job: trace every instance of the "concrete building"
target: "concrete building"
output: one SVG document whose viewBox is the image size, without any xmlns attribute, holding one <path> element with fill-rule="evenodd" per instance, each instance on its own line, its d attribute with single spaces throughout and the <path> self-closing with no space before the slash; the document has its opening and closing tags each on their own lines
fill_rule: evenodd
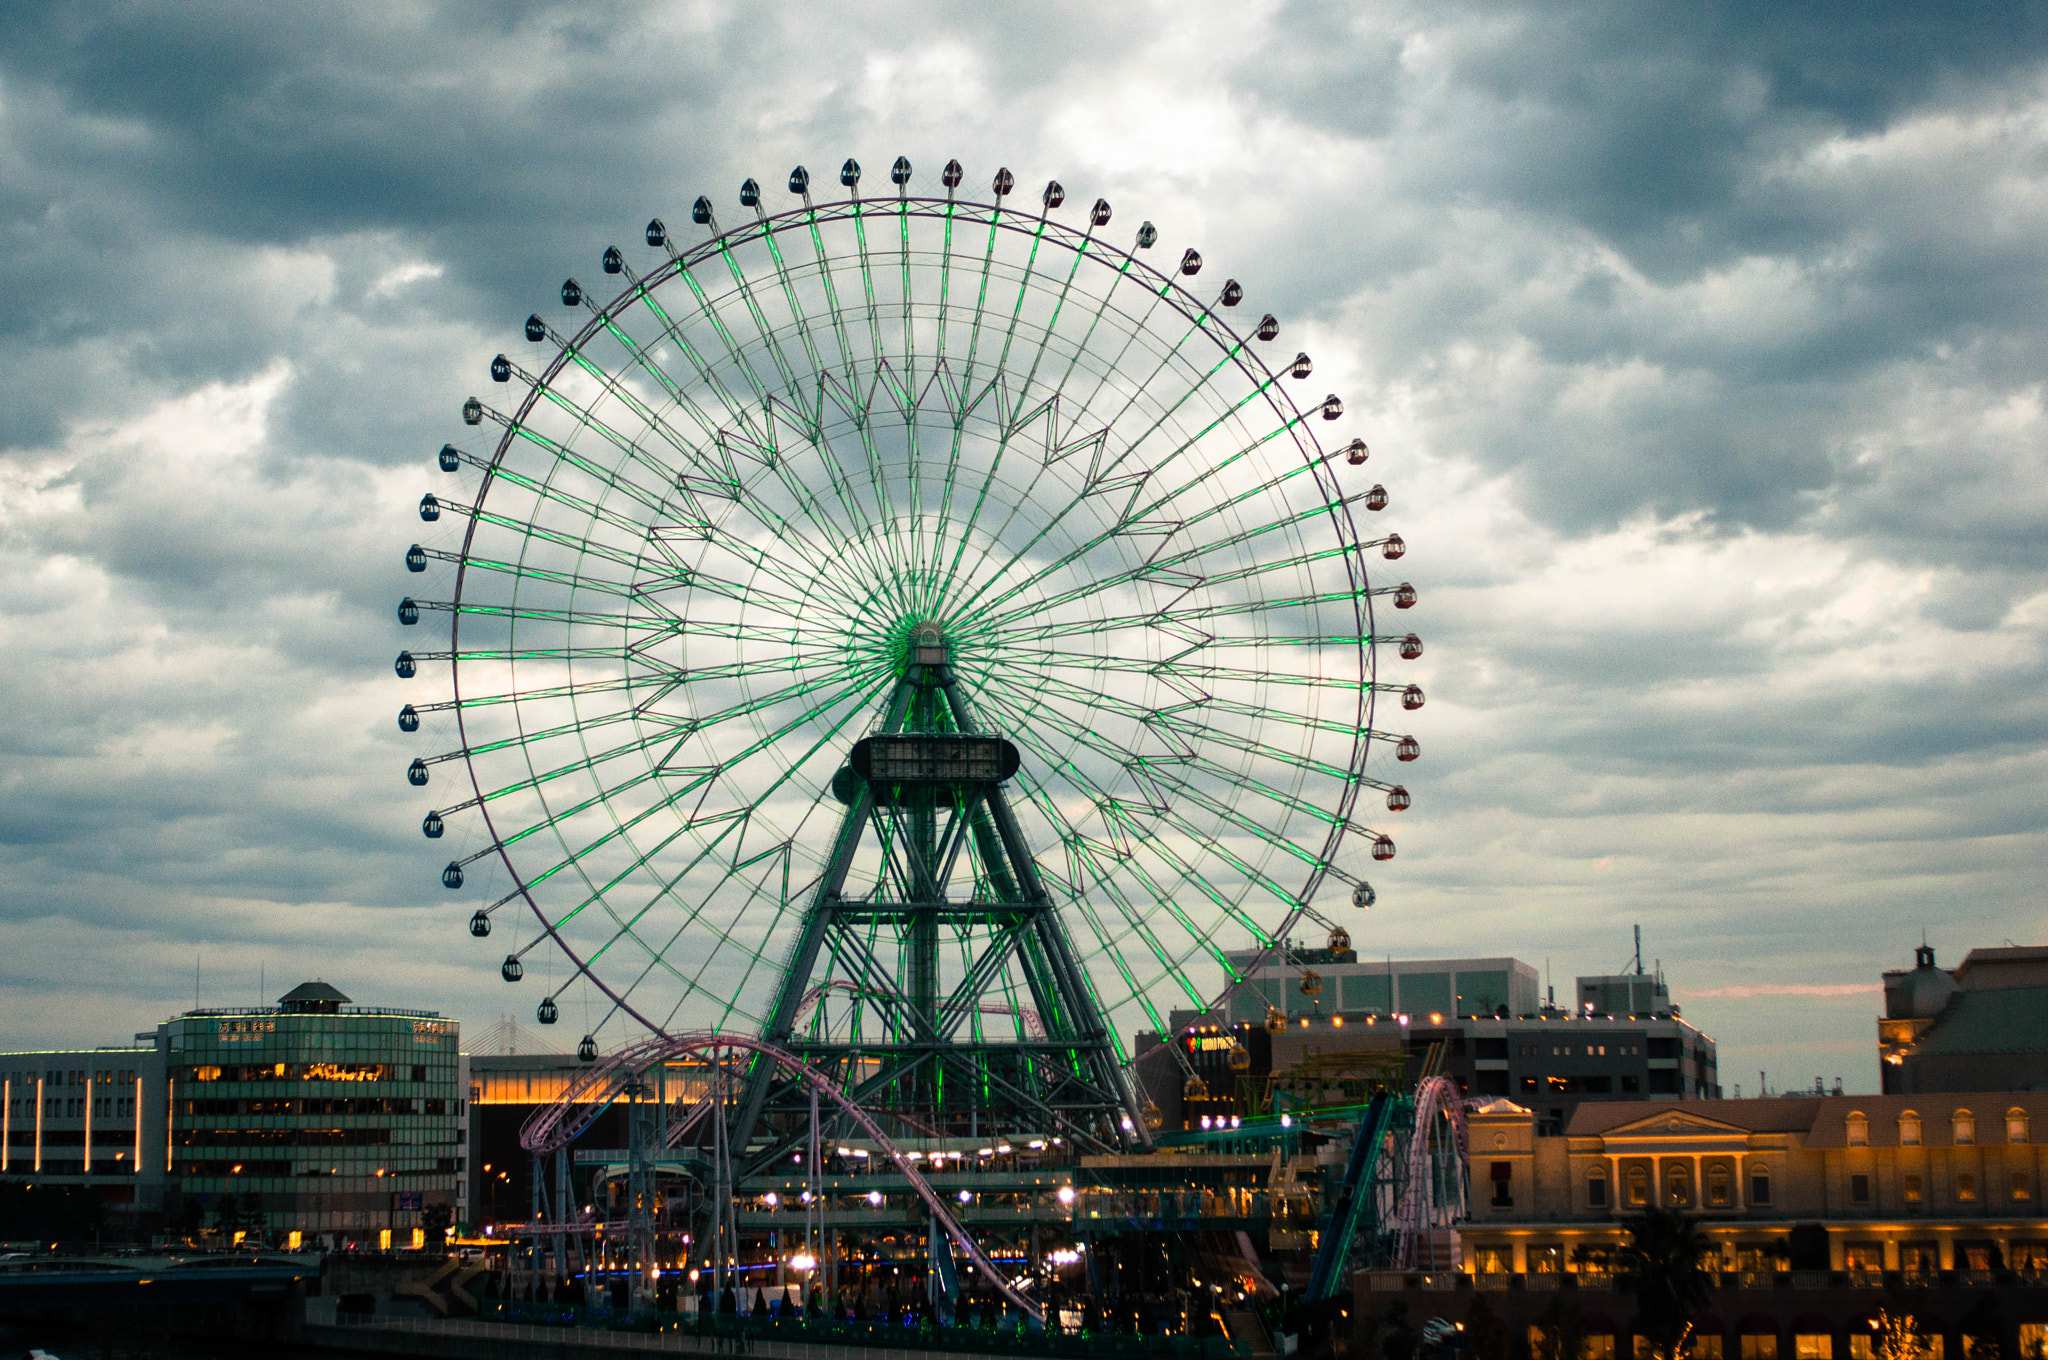
<svg viewBox="0 0 2048 1360">
<path fill-rule="evenodd" d="M 1544 1007 L 1540 975 L 1533 965 L 1508 957 L 1409 960 L 1362 960 L 1346 941 L 1321 950 L 1296 947 L 1276 952 L 1231 999 L 1229 1022 L 1264 1022 L 1269 1008 L 1281 1009 L 1290 1020 L 1325 1018 L 1341 1014 L 1358 1020 L 1370 1016 L 1451 1017 L 1485 1015 L 1536 1016 Z M 1247 950 L 1227 954 L 1232 965 L 1242 970 L 1251 967 L 1258 952 Z M 1305 993 L 1300 983 L 1309 972 L 1318 975 L 1321 991 Z"/>
<path fill-rule="evenodd" d="M 78 1050 L 29 1051 L 0 1054 L 0 1177 L 46 1184 L 88 1186 L 110 1213 L 129 1215 L 162 1211 L 168 1172 L 165 1155 L 166 1101 L 163 1058 L 152 1039 L 146 1044 Z"/>
<path fill-rule="evenodd" d="M 2009 947 L 1972 950 L 1953 971 L 1939 968 L 1932 948 L 1924 945 L 1915 950 L 1915 967 L 1883 974 L 1886 1010 L 1878 1024 L 1882 1089 L 1888 1094 L 1965 1091 L 1994 1088 L 2048 1090 L 2048 947 Z"/>
<path fill-rule="evenodd" d="M 213 1226 L 295 1245 L 312 1238 L 400 1247 L 423 1240 L 422 1215 L 429 1206 L 446 1206 L 457 1221 L 466 1216 L 466 1081 L 457 1023 L 431 1011 L 353 1006 L 337 988 L 315 981 L 294 989 L 273 1006 L 191 1010 L 136 1036 L 134 1046 L 55 1053 L 0 1053 L 5 1098 L 4 1175 L 45 1184 L 90 1184 L 114 1211 L 156 1217 L 167 1228 Z"/>
<path fill-rule="evenodd" d="M 1507 1096 L 1534 1110 L 1547 1133 L 1561 1134 L 1577 1105 L 1589 1101 L 1714 1098 L 1720 1095 L 1715 1041 L 1681 1019 L 1658 972 L 1578 977 L 1574 1004 L 1559 1008 L 1544 999 L 1537 968 L 1511 957 L 1362 961 L 1340 932 L 1324 949 L 1291 948 L 1256 966 L 1254 950 L 1229 956 L 1251 974 L 1221 1014 L 1179 1011 L 1170 1017 L 1176 1042 L 1210 1094 L 1200 1113 L 1255 1113 L 1276 1098 L 1325 1105 L 1346 1103 L 1385 1077 L 1411 1085 L 1438 1044 L 1441 1070 L 1474 1097 Z M 1163 1036 L 1147 1034 L 1138 1037 L 1139 1076 L 1168 1128 L 1187 1124 L 1180 1067 L 1159 1051 Z M 1606 1009 L 1630 999 L 1662 1007 L 1641 1013 Z M 1233 1045 L 1248 1049 L 1250 1062 L 1239 1070 L 1228 1065 Z"/>
<path fill-rule="evenodd" d="M 1571 1272 L 1624 1240 L 1621 1219 L 1655 1205 L 1694 1216 L 1718 1248 L 1714 1269 L 1747 1273 L 1810 1270 L 1931 1277 L 1941 1271 L 2048 1271 L 2048 1224 L 2041 1195 L 2048 1170 L 2048 1094 L 1993 1091 L 1926 1097 L 1871 1095 L 1581 1105 L 1561 1138 L 1543 1137 L 1537 1113 L 1505 1099 L 1470 1115 L 1471 1219 L 1459 1229 L 1468 1270 L 1490 1274 Z"/>
</svg>

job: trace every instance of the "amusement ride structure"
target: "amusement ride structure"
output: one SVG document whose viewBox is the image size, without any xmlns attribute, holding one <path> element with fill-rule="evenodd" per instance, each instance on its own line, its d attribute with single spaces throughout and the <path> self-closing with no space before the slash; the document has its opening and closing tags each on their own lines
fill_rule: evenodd
<svg viewBox="0 0 2048 1360">
<path fill-rule="evenodd" d="M 604 289 L 565 280 L 557 312 L 526 319 L 527 351 L 490 362 L 501 398 L 462 406 L 481 443 L 446 444 L 407 567 L 437 584 L 399 605 L 402 624 L 447 615 L 447 646 L 399 653 L 402 680 L 445 664 L 448 688 L 402 707 L 399 728 L 435 742 L 407 771 L 434 801 L 421 830 L 451 848 L 440 882 L 465 902 L 472 936 L 506 938 L 503 978 L 541 987 L 541 1025 L 582 1006 L 584 1073 L 524 1138 L 549 1163 L 530 1230 L 565 1270 L 564 1243 L 594 1232 L 568 1152 L 602 1109 L 631 1112 L 622 1175 L 635 1270 L 687 1259 L 721 1273 L 769 1250 L 814 1263 L 828 1245 L 821 1216 L 847 1198 L 826 1167 L 856 1154 L 894 1169 L 866 1204 L 922 1225 L 931 1291 L 956 1290 L 954 1252 L 1027 1316 L 1044 1310 L 1037 1262 L 997 1264 L 962 1205 L 1041 1198 L 1071 1219 L 1087 1165 L 1118 1166 L 1177 1135 L 1134 1070 L 1126 1036 L 1227 1005 L 1251 971 L 1225 957 L 1248 939 L 1270 956 L 1299 928 L 1373 903 L 1364 868 L 1395 856 L 1392 836 L 1366 824 L 1369 799 L 1398 814 L 1410 794 L 1383 777 L 1420 746 L 1375 721 L 1423 706 L 1418 685 L 1379 677 L 1381 655 L 1421 656 L 1418 637 L 1375 621 L 1416 603 L 1413 587 L 1367 579 L 1406 545 L 1368 526 L 1389 498 L 1365 477 L 1366 442 L 1339 435 L 1344 403 L 1309 384 L 1315 365 L 1191 249 L 1161 251 L 1152 223 L 1112 233 L 1109 203 L 1071 209 L 1057 181 L 1021 198 L 1007 169 L 975 200 L 953 161 L 926 192 L 900 157 L 876 194 L 850 159 L 828 203 L 798 167 L 779 210 L 750 178 L 734 222 L 701 197 L 684 232 L 648 222 L 645 257 L 603 250 Z M 1345 1116 L 1370 1154 L 1353 1177 L 1362 1240 L 1429 1230 L 1400 1197 L 1424 1180 L 1449 1193 L 1427 1155 L 1444 1101 L 1426 1092 Z M 801 1234 L 748 1231 L 734 1204 L 781 1206 L 777 1185 L 804 1207 Z M 1166 1044 L 1189 1096 L 1202 1085 L 1177 1044 Z"/>
</svg>

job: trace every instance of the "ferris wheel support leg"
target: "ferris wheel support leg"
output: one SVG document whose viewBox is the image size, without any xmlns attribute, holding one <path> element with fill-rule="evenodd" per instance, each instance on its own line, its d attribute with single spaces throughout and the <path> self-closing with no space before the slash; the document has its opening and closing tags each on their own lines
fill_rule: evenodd
<svg viewBox="0 0 2048 1360">
<path fill-rule="evenodd" d="M 875 811 L 872 790 L 863 786 L 843 817 L 825 873 L 803 920 L 800 936 L 782 972 L 777 999 L 761 1038 L 779 1048 L 789 1040 L 856 851 Z M 751 1064 L 742 1105 L 732 1129 L 736 1148 L 744 1151 L 752 1138 L 779 1071 L 774 1062 L 757 1056 Z M 900 729 L 918 687 L 907 678 L 898 683 L 881 730 L 892 733 Z"/>
<path fill-rule="evenodd" d="M 1034 934 L 1060 993 L 1057 1013 L 1067 1019 L 1067 1033 L 1087 1049 L 1097 1088 L 1113 1096 L 1137 1141 L 1148 1147 L 1152 1139 L 1121 1063 L 1116 1061 L 1115 1042 L 1069 944 L 1055 905 L 1046 891 L 1014 813 L 999 786 L 990 788 L 984 800 L 1002 846 L 1002 856 L 986 855 L 991 871 L 1005 859 L 1018 897 L 1034 910 Z M 978 731 L 974 715 L 951 670 L 944 670 L 940 682 L 956 726 L 965 733 Z M 1054 1012 L 1046 1007 L 1051 998 L 1037 997 L 1049 1034 L 1054 1033 Z"/>
</svg>

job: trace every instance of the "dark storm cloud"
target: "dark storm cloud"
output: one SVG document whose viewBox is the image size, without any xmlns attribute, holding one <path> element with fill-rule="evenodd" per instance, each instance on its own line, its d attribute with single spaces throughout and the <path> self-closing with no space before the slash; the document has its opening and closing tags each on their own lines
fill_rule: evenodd
<svg viewBox="0 0 2048 1360">
<path fill-rule="evenodd" d="M 1957 947 L 2031 933 L 2046 833 L 2036 794 L 2048 651 L 2048 479 L 2042 478 L 2048 31 L 2041 6 L 1761 5 L 805 6 L 683 9 L 658 4 L 327 7 L 49 5 L 14 16 L 0 43 L 0 360 L 0 672 L 17 720 L 0 729 L 0 918 L 48 947 L 9 954 L 0 1019 L 66 1041 L 36 999 L 69 990 L 139 1026 L 188 995 L 183 959 L 203 942 L 217 969 L 364 977 L 351 992 L 488 1018 L 513 1003 L 434 878 L 451 842 L 424 843 L 404 762 L 457 741 L 445 722 L 402 740 L 390 656 L 421 638 L 392 619 L 408 541 L 440 542 L 412 512 L 462 400 L 558 287 L 657 212 L 679 227 L 701 191 L 728 217 L 750 173 L 779 205 L 788 166 L 911 155 L 924 186 L 947 156 L 1114 200 L 1118 232 L 1156 218 L 1165 250 L 1196 243 L 1332 375 L 1374 446 L 1425 602 L 1409 622 L 1428 637 L 1422 764 L 1368 947 L 1446 953 L 1446 919 L 1573 970 L 1612 967 L 1630 919 L 1646 922 L 1683 985 L 1864 981 L 1941 901 Z M 1845 1004 L 1703 996 L 1694 1014 L 1764 1053 L 1790 1022 L 1846 1042 Z"/>
</svg>

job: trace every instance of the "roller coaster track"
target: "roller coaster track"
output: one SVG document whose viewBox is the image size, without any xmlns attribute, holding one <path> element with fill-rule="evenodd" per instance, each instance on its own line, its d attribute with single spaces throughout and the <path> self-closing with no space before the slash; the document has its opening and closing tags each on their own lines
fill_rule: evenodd
<svg viewBox="0 0 2048 1360">
<path fill-rule="evenodd" d="M 1335 1187 L 1305 1296 L 1311 1302 L 1332 1298 L 1346 1285 L 1345 1274 L 1361 1229 L 1394 1238 L 1392 1266 L 1407 1269 L 1418 1265 L 1419 1247 L 1440 1225 L 1454 1222 L 1464 1214 L 1469 1143 L 1462 1096 L 1449 1078 L 1429 1074 L 1407 1098 L 1385 1093 L 1375 1096 L 1360 1121 L 1343 1180 Z M 1438 1121 L 1447 1121 L 1446 1140 L 1436 1138 Z M 1405 1141 L 1399 1135 L 1399 1124 L 1409 1122 Z M 1451 1165 L 1439 1166 L 1439 1158 L 1447 1154 Z"/>
<path fill-rule="evenodd" d="M 792 1054 L 754 1038 L 710 1032 L 698 1032 L 651 1038 L 613 1053 L 580 1074 L 553 1103 L 532 1114 L 521 1129 L 521 1146 L 534 1155 L 552 1154 L 568 1147 L 647 1070 L 675 1058 L 741 1052 L 767 1058 L 792 1073 L 855 1122 L 899 1171 L 929 1210 L 933 1221 L 999 1293 L 1036 1321 L 1043 1322 L 1043 1309 L 1017 1291 L 956 1220 L 913 1162 L 900 1150 L 868 1112 L 852 1100 L 840 1086 Z M 717 1083 L 697 1107 L 704 1111 L 722 1094 L 723 1083 Z M 693 1124 L 703 1116 L 694 1109 L 684 1123 Z"/>
</svg>

